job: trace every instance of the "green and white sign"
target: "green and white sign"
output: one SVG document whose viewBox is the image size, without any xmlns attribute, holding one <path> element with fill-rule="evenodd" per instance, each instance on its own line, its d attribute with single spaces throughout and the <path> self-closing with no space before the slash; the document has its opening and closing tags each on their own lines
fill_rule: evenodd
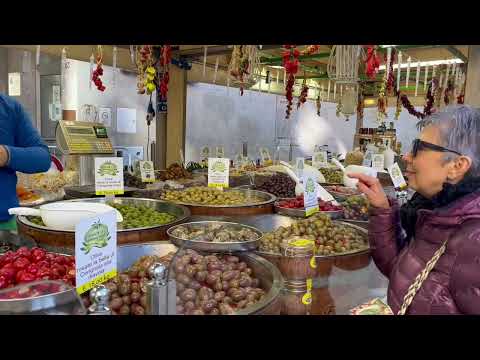
<svg viewBox="0 0 480 360">
<path fill-rule="evenodd" d="M 123 158 L 117 157 L 101 157 L 99 158 L 95 158 L 95 187 L 96 195 L 119 195 L 124 194 L 123 162 Z"/>
<path fill-rule="evenodd" d="M 140 161 L 140 169 L 142 182 L 151 183 L 155 182 L 155 178 L 154 165 L 152 161 Z"/>
<path fill-rule="evenodd" d="M 208 186 L 211 187 L 224 188 L 228 188 L 229 184 L 229 174 L 230 160 L 227 158 L 208 158 Z"/>
<path fill-rule="evenodd" d="M 217 146 L 216 149 L 216 157 L 219 158 L 223 158 L 225 157 L 225 153 L 224 148 L 223 146 Z"/>
<path fill-rule="evenodd" d="M 319 208 L 316 187 L 316 183 L 315 179 L 309 176 L 305 176 L 303 179 L 304 189 L 304 204 L 306 212 L 306 216 L 309 216 L 319 211 Z"/>
<path fill-rule="evenodd" d="M 372 157 L 372 168 L 378 171 L 382 171 L 384 170 L 385 162 L 384 154 L 373 154 Z"/>
<path fill-rule="evenodd" d="M 117 216 L 115 211 L 111 211 L 82 221 L 75 227 L 75 239 L 76 281 L 77 293 L 82 294 L 90 290 L 96 286 L 116 276 L 117 272 Z"/>
<path fill-rule="evenodd" d="M 327 152 L 325 151 L 317 151 L 316 153 L 315 151 L 312 157 L 312 166 L 317 169 L 328 166 L 328 161 Z"/>
<path fill-rule="evenodd" d="M 391 178 L 395 188 L 403 189 L 407 187 L 407 184 L 401 171 L 399 167 L 398 163 L 395 163 L 387 169 Z"/>
</svg>

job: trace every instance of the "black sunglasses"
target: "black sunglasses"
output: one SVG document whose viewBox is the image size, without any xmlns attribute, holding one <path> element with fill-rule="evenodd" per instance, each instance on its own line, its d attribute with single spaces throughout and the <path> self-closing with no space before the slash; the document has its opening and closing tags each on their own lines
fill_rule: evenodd
<svg viewBox="0 0 480 360">
<path fill-rule="evenodd" d="M 462 154 L 456 151 L 448 149 L 444 147 L 438 145 L 423 141 L 419 139 L 415 139 L 413 142 L 412 147 L 412 156 L 415 157 L 419 151 L 428 149 L 429 150 L 440 152 L 449 152 L 462 156 Z"/>
</svg>

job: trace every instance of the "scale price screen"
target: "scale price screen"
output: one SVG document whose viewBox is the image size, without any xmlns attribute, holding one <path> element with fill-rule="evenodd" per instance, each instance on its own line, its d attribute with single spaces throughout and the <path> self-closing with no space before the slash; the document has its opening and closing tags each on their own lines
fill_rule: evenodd
<svg viewBox="0 0 480 360">
<path fill-rule="evenodd" d="M 68 127 L 68 133 L 72 135 L 94 135 L 93 129 L 92 128 L 80 127 Z"/>
</svg>

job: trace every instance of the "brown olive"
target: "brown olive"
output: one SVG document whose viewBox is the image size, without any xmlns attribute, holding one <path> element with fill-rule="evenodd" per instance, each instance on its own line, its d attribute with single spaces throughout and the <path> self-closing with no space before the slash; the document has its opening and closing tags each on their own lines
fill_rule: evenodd
<svg viewBox="0 0 480 360">
<path fill-rule="evenodd" d="M 211 310 L 209 314 L 210 315 L 220 315 L 220 312 L 218 308 L 215 308 Z"/>
<path fill-rule="evenodd" d="M 223 290 L 223 286 L 221 281 L 219 279 L 213 286 L 213 290 L 216 292 L 221 291 Z"/>
<path fill-rule="evenodd" d="M 174 269 L 176 273 L 176 274 L 180 274 L 184 272 L 185 270 L 185 265 L 182 263 L 181 262 L 177 262 L 175 265 Z"/>
<path fill-rule="evenodd" d="M 141 295 L 139 292 L 135 291 L 131 293 L 130 297 L 132 302 L 135 303 L 139 302 Z"/>
<path fill-rule="evenodd" d="M 180 258 L 180 260 L 181 262 L 186 265 L 189 264 L 192 258 L 192 256 L 190 255 L 185 255 Z"/>
<path fill-rule="evenodd" d="M 124 305 L 120 308 L 119 313 L 121 315 L 129 315 L 130 313 L 130 307 L 128 305 Z"/>
<path fill-rule="evenodd" d="M 128 276 L 131 278 L 136 278 L 138 275 L 138 269 L 132 268 L 128 271 Z"/>
<path fill-rule="evenodd" d="M 209 313 L 211 310 L 217 306 L 217 301 L 213 300 L 215 299 L 211 299 L 206 301 L 202 304 L 202 309 L 205 313 Z"/>
<path fill-rule="evenodd" d="M 147 272 L 144 270 L 139 270 L 138 275 L 138 277 L 143 278 L 147 276 Z"/>
<path fill-rule="evenodd" d="M 122 300 L 124 304 L 129 305 L 132 303 L 130 296 L 126 295 L 122 297 Z"/>
<path fill-rule="evenodd" d="M 141 291 L 140 288 L 140 284 L 137 282 L 133 282 L 131 285 L 131 289 L 132 293 L 136 291 L 136 292 L 140 292 Z"/>
<path fill-rule="evenodd" d="M 194 310 L 189 314 L 194 315 L 205 315 L 205 312 L 201 309 L 196 309 Z"/>
<path fill-rule="evenodd" d="M 220 292 L 216 292 L 214 296 L 214 299 L 218 302 L 222 301 L 225 297 L 226 295 L 225 291 L 218 291 Z"/>
<path fill-rule="evenodd" d="M 182 304 L 182 301 L 180 297 L 178 296 L 176 296 L 176 305 L 178 305 Z"/>
<path fill-rule="evenodd" d="M 199 282 L 195 280 L 191 280 L 188 286 L 188 288 L 196 290 L 200 289 L 202 286 Z"/>
<path fill-rule="evenodd" d="M 190 301 L 186 302 L 185 302 L 184 306 L 185 312 L 191 311 L 196 308 L 195 307 L 195 306 L 194 302 Z"/>
<path fill-rule="evenodd" d="M 116 311 L 120 309 L 121 308 L 123 304 L 123 300 L 120 298 L 116 298 L 111 301 L 110 300 L 109 306 L 111 309 Z"/>
<path fill-rule="evenodd" d="M 112 282 L 109 282 L 105 285 L 106 287 L 109 291 L 110 295 L 111 294 L 117 291 L 118 288 L 116 284 Z"/>
<path fill-rule="evenodd" d="M 227 281 L 222 281 L 222 288 L 225 292 L 226 291 L 230 288 L 229 282 Z"/>
<path fill-rule="evenodd" d="M 200 262 L 202 263 L 199 263 L 193 266 L 197 267 L 196 268 L 197 272 L 202 271 L 206 271 L 207 269 L 207 264 L 204 262 Z"/>
<path fill-rule="evenodd" d="M 192 289 L 185 289 L 181 294 L 180 296 L 183 301 L 193 301 L 196 297 L 196 291 Z"/>
<path fill-rule="evenodd" d="M 130 283 L 130 277 L 126 274 L 120 274 L 119 279 L 121 283 Z"/>
<path fill-rule="evenodd" d="M 199 289 L 197 295 L 199 299 L 203 301 L 204 300 L 208 300 L 212 297 L 210 297 L 210 293 L 208 288 L 204 286 Z"/>
<path fill-rule="evenodd" d="M 176 278 L 178 282 L 179 282 L 185 285 L 187 287 L 191 280 L 190 279 L 187 275 L 183 274 L 177 274 Z"/>
<path fill-rule="evenodd" d="M 204 261 L 204 257 L 202 255 L 196 254 L 192 256 L 191 262 L 194 264 L 198 264 Z"/>
<path fill-rule="evenodd" d="M 230 296 L 225 296 L 222 301 L 222 303 L 229 304 L 231 304 L 233 301 Z"/>
<path fill-rule="evenodd" d="M 241 287 L 245 288 L 246 287 L 250 287 L 252 283 L 252 280 L 248 277 L 242 277 L 239 281 L 240 288 Z"/>
<path fill-rule="evenodd" d="M 234 273 L 234 279 L 239 279 L 240 275 L 240 271 L 239 270 L 235 270 L 233 271 Z"/>
<path fill-rule="evenodd" d="M 187 265 L 185 268 L 185 274 L 191 278 L 193 278 L 196 272 L 196 267 L 193 265 Z"/>
<path fill-rule="evenodd" d="M 247 308 L 252 306 L 255 305 L 255 301 L 248 301 L 245 306 Z"/>
<path fill-rule="evenodd" d="M 239 281 L 240 280 L 235 279 L 233 281 L 232 279 L 229 283 L 229 288 L 238 288 L 240 286 Z"/>
<path fill-rule="evenodd" d="M 116 298 L 118 298 L 121 296 L 116 292 L 115 292 L 110 295 L 110 296 L 112 300 Z"/>
<path fill-rule="evenodd" d="M 234 271 L 226 271 L 222 273 L 222 280 L 227 281 L 229 281 L 233 279 L 235 275 Z"/>
<path fill-rule="evenodd" d="M 177 281 L 176 286 L 177 293 L 180 293 L 186 288 L 185 285 L 179 282 L 178 283 Z"/>
<path fill-rule="evenodd" d="M 207 268 L 209 272 L 213 271 L 214 270 L 220 270 L 220 263 L 218 262 L 210 262 L 209 264 L 208 262 Z"/>
<path fill-rule="evenodd" d="M 235 302 L 238 302 L 245 299 L 246 297 L 246 291 L 240 288 L 230 294 L 232 298 Z"/>
<path fill-rule="evenodd" d="M 252 293 L 254 292 L 251 293 L 247 293 L 246 300 L 248 302 L 255 302 L 256 300 L 256 293 Z"/>
<path fill-rule="evenodd" d="M 209 274 L 206 279 L 206 283 L 212 286 L 213 285 L 218 281 L 218 277 L 214 275 L 210 274 Z"/>
<path fill-rule="evenodd" d="M 129 294 L 131 290 L 130 284 L 122 283 L 119 287 L 119 291 L 120 295 L 124 296 Z"/>
<path fill-rule="evenodd" d="M 251 276 L 253 271 L 252 270 L 251 268 L 247 268 L 243 271 L 246 273 Z"/>
<path fill-rule="evenodd" d="M 185 310 L 184 306 L 181 305 L 177 305 L 176 308 L 176 314 L 183 314 Z"/>
<path fill-rule="evenodd" d="M 258 279 L 254 278 L 253 278 L 251 282 L 251 287 L 256 288 L 258 287 L 260 282 L 259 281 Z"/>
<path fill-rule="evenodd" d="M 221 276 L 223 272 L 220 270 L 214 270 L 209 273 L 215 276 L 218 277 L 220 277 Z"/>
<path fill-rule="evenodd" d="M 198 271 L 195 275 L 195 279 L 200 282 L 204 282 L 206 279 L 208 275 L 208 272 L 206 271 Z"/>
<path fill-rule="evenodd" d="M 229 305 L 224 303 L 220 303 L 222 304 L 219 304 L 219 308 L 220 314 L 225 315 L 229 315 L 234 313 L 234 312 L 233 308 Z"/>
<path fill-rule="evenodd" d="M 225 270 L 223 271 L 227 272 L 225 271 L 230 271 L 234 270 L 234 266 L 235 267 L 233 263 L 227 263 L 225 266 Z"/>
</svg>

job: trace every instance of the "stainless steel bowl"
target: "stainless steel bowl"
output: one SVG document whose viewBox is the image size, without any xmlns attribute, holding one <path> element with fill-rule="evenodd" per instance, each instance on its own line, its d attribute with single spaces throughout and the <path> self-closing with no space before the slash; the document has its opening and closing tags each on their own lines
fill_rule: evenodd
<svg viewBox="0 0 480 360">
<path fill-rule="evenodd" d="M 236 208 L 243 207 L 258 206 L 270 204 L 276 201 L 276 197 L 269 193 L 261 191 L 234 188 L 232 189 L 223 190 L 226 192 L 231 191 L 239 191 L 243 193 L 247 199 L 250 198 L 260 198 L 260 201 L 256 202 L 252 201 L 253 202 L 248 202 L 244 204 L 224 205 L 211 205 L 194 203 L 174 202 L 176 204 L 199 207 L 222 208 Z"/>
<path fill-rule="evenodd" d="M 167 234 L 171 242 L 180 248 L 183 247 L 190 248 L 198 251 L 209 252 L 239 252 L 252 251 L 256 250 L 263 235 L 263 233 L 254 227 L 232 222 L 216 221 L 201 221 L 197 222 L 193 222 L 185 223 L 172 227 L 167 230 Z M 214 242 L 190 240 L 180 238 L 172 234 L 174 230 L 181 226 L 194 227 L 204 227 L 212 224 L 227 225 L 235 230 L 250 229 L 258 235 L 257 239 L 252 241 L 222 242 Z"/>
<path fill-rule="evenodd" d="M 260 279 L 260 285 L 266 292 L 265 298 L 249 308 L 238 311 L 234 315 L 248 315 L 269 313 L 269 309 L 273 307 L 278 300 L 284 281 L 280 271 L 272 264 L 268 261 L 258 256 L 251 253 L 241 253 L 236 255 L 251 268 L 256 278 Z M 131 266 L 142 256 L 151 255 L 164 256 L 173 251 L 178 251 L 174 245 L 166 243 L 145 243 L 120 246 L 117 252 L 117 262 L 119 271 L 125 271 Z"/>
<path fill-rule="evenodd" d="M 278 202 L 276 202 L 274 208 L 276 213 L 287 216 L 291 217 L 306 218 L 306 212 L 305 208 L 287 208 L 278 206 Z M 342 219 L 343 217 L 343 210 L 339 210 L 335 211 L 319 211 L 318 213 L 327 215 L 333 220 Z"/>
<path fill-rule="evenodd" d="M 365 241 L 365 247 L 359 250 L 355 250 L 341 253 L 332 255 L 315 255 L 315 258 L 322 259 L 327 259 L 338 258 L 355 254 L 356 255 L 364 254 L 370 252 L 370 248 L 368 240 L 368 230 L 360 226 L 343 221 L 333 221 L 334 224 L 341 225 L 353 228 L 360 233 L 363 237 Z M 270 258 L 278 257 L 279 259 L 282 255 L 277 253 L 273 253 L 261 251 L 254 252 L 262 256 L 264 255 Z"/>
<path fill-rule="evenodd" d="M 119 225 L 118 232 L 124 232 L 153 229 L 166 226 L 170 226 L 178 224 L 186 220 L 191 214 L 189 209 L 184 206 L 161 200 L 157 200 L 142 198 L 121 198 L 117 197 L 112 201 L 116 204 L 123 204 L 141 206 L 139 205 L 150 207 L 160 212 L 165 212 L 176 216 L 176 219 L 172 222 L 154 226 L 128 229 L 122 229 L 120 223 Z M 22 223 L 31 227 L 44 230 L 54 230 L 47 227 L 35 224 L 28 220 L 28 218 L 24 216 L 19 216 L 18 220 Z M 66 200 L 70 202 L 82 202 L 103 203 L 107 202 L 106 198 L 89 198 L 85 199 Z M 64 231 L 67 232 L 75 232 L 73 231 Z"/>
</svg>

